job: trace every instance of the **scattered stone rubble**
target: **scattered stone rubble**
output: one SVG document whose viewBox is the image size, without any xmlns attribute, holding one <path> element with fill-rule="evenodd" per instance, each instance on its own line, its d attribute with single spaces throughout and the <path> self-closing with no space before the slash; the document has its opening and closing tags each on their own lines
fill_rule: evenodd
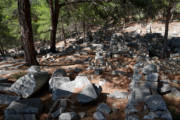
<svg viewBox="0 0 180 120">
<path fill-rule="evenodd" d="M 167 120 L 172 120 L 172 117 L 168 109 L 167 108 L 165 103 L 162 97 L 159 93 L 159 91 L 158 93 L 160 81 L 159 83 L 158 71 L 157 66 L 154 64 L 148 64 L 145 62 L 138 61 L 138 62 L 134 67 L 134 74 L 132 80 L 130 84 L 131 93 L 128 98 L 128 104 L 126 108 L 126 119 L 129 120 L 136 119 L 134 120 L 146 119 L 144 120 L 154 119 L 158 119 L 156 118 Z M 141 106 L 141 109 L 138 109 L 138 105 Z"/>
</svg>

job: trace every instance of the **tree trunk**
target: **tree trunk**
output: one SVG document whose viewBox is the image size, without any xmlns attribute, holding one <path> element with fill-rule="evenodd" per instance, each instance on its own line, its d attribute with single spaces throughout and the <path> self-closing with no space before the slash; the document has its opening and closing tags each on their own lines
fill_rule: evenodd
<svg viewBox="0 0 180 120">
<path fill-rule="evenodd" d="M 168 53 L 168 45 L 167 47 L 168 42 L 168 38 L 169 24 L 172 16 L 172 12 L 173 6 L 174 6 L 172 2 L 169 2 L 169 6 L 167 7 L 166 14 L 165 29 L 164 40 L 163 51 L 163 55 L 162 53 L 163 57 L 164 58 L 165 58 L 169 56 Z"/>
<path fill-rule="evenodd" d="M 59 0 L 55 0 L 55 4 L 53 1 L 54 0 L 49 0 L 49 4 L 51 17 L 51 24 L 50 39 L 51 42 L 50 47 L 50 51 L 54 53 L 56 52 L 56 35 L 58 22 L 59 14 Z"/>
<path fill-rule="evenodd" d="M 21 32 L 21 37 L 23 44 L 24 51 L 25 55 L 25 60 L 27 65 L 38 65 L 38 63 L 36 59 L 35 47 L 34 46 L 33 36 L 31 20 L 31 15 L 30 4 L 29 0 L 18 0 L 18 6 L 19 20 Z"/>
</svg>

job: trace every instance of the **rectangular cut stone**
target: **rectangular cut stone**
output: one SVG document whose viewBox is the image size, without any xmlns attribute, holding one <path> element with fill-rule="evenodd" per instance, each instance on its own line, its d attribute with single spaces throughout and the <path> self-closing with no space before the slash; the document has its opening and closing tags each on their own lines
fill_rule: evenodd
<svg viewBox="0 0 180 120">
<path fill-rule="evenodd" d="M 49 78 L 49 76 L 48 72 L 37 72 L 33 73 L 29 73 L 26 75 L 20 78 L 11 86 L 10 90 L 11 92 L 15 92 L 16 94 L 20 95 L 24 98 L 28 98 L 29 97 L 43 87 L 43 85 L 44 85 L 48 82 Z"/>
</svg>

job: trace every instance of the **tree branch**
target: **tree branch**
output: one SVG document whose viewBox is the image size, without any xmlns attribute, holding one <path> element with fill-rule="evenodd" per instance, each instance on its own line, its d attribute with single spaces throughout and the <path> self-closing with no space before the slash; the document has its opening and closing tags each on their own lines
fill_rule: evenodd
<svg viewBox="0 0 180 120">
<path fill-rule="evenodd" d="M 101 3 L 106 2 L 110 2 L 114 0 L 73 0 L 75 1 L 68 2 L 64 2 L 60 4 L 59 5 L 60 8 L 64 6 L 69 5 L 81 3 L 92 2 Z"/>
</svg>

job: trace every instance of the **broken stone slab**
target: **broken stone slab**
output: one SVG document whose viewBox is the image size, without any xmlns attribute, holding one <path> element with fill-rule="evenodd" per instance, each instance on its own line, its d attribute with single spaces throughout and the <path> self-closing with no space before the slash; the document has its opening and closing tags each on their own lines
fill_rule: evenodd
<svg viewBox="0 0 180 120">
<path fill-rule="evenodd" d="M 128 92 L 114 91 L 114 92 L 109 94 L 108 97 L 118 99 L 124 99 L 128 98 Z"/>
<path fill-rule="evenodd" d="M 22 77 L 21 77 L 11 86 L 10 91 L 15 93 L 23 97 L 23 98 L 27 98 L 31 96 L 32 94 L 36 92 L 44 86 L 47 82 L 49 80 L 49 76 L 48 72 L 37 72 L 33 73 L 29 73 Z"/>
<path fill-rule="evenodd" d="M 49 85 L 50 89 L 56 90 L 54 89 L 56 89 L 62 84 L 66 82 L 70 82 L 70 78 L 68 77 L 52 77 L 49 81 Z"/>
<path fill-rule="evenodd" d="M 166 105 L 163 99 L 160 95 L 151 95 L 149 96 L 148 96 L 145 102 L 147 105 L 147 106 L 151 112 L 154 111 L 158 111 L 158 110 L 162 111 L 166 111 L 167 109 Z"/>
<path fill-rule="evenodd" d="M 158 78 L 159 74 L 157 73 L 152 73 L 147 75 L 146 75 L 145 79 L 148 81 L 153 82 L 158 82 Z"/>
<path fill-rule="evenodd" d="M 80 119 L 77 113 L 73 112 L 65 112 L 67 113 L 63 113 L 59 116 L 59 120 L 79 120 Z"/>
<path fill-rule="evenodd" d="M 105 114 L 110 114 L 112 111 L 110 107 L 106 104 L 105 103 L 101 103 L 97 108 L 96 111 L 99 111 Z"/>
<path fill-rule="evenodd" d="M 34 114 L 10 114 L 12 115 L 7 115 L 9 116 L 5 117 L 5 120 L 37 120 L 36 117 L 36 115 Z"/>
<path fill-rule="evenodd" d="M 12 115 L 17 115 L 30 114 L 34 114 L 36 115 L 41 113 L 42 109 L 42 101 L 38 98 L 30 98 L 32 99 L 27 99 L 14 101 L 5 109 L 4 114 L 5 118 L 9 118 Z"/>
<path fill-rule="evenodd" d="M 157 66 L 153 64 L 149 64 L 147 65 L 142 69 L 142 73 L 148 75 L 146 74 L 154 73 L 158 72 L 157 67 Z"/>
<path fill-rule="evenodd" d="M 5 104 L 3 105 L 7 105 L 14 101 L 19 100 L 21 98 L 19 96 L 15 96 L 4 94 L 0 94 L 0 105 Z"/>
<path fill-rule="evenodd" d="M 88 79 L 86 76 L 77 76 L 75 80 L 73 81 L 68 82 L 64 83 L 57 88 L 59 89 L 54 90 L 53 93 L 53 100 L 61 99 L 61 98 L 65 97 L 69 97 L 73 95 L 73 94 L 77 94 L 76 96 L 76 100 L 80 103 L 85 104 L 93 101 L 97 99 L 98 97 L 98 96 L 95 89 L 93 85 Z"/>
<path fill-rule="evenodd" d="M 98 111 L 93 114 L 93 118 L 96 120 L 106 120 L 106 119 L 102 113 Z"/>
</svg>

